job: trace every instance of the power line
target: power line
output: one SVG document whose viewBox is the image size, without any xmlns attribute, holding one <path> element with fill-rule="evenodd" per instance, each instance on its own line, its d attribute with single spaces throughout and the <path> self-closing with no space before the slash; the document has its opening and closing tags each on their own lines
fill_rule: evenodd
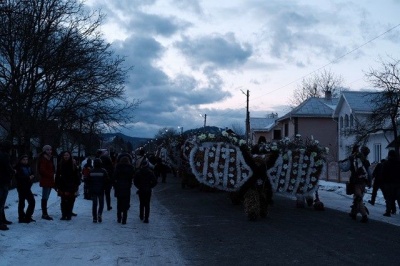
<svg viewBox="0 0 400 266">
<path fill-rule="evenodd" d="M 321 67 L 306 74 L 301 77 L 294 80 L 282 86 L 265 93 L 254 97 L 256 99 L 274 92 L 284 88 L 315 73 L 336 62 L 350 54 L 358 50 L 363 47 L 379 38 L 400 26 L 400 24 L 397 24 L 397 25 L 389 29 L 375 37 L 371 39 L 357 47 L 342 55 L 338 57 L 326 64 Z M 230 111 L 225 114 L 227 114 L 233 111 Z M 236 108 L 231 108 L 234 109 Z"/>
</svg>

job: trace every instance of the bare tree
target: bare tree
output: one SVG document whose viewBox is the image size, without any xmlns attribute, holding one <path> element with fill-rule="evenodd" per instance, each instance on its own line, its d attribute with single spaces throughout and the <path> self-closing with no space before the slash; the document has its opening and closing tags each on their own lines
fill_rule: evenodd
<svg viewBox="0 0 400 266">
<path fill-rule="evenodd" d="M 3 0 L 0 4 L 0 118 L 10 125 L 9 139 L 17 138 L 24 152 L 29 149 L 30 140 L 34 135 L 43 138 L 44 132 L 53 127 L 60 131 L 75 130 L 93 132 L 93 126 L 107 128 L 119 126 L 131 121 L 134 117 L 133 112 L 140 102 L 136 100 L 126 101 L 124 82 L 130 69 L 121 67 L 124 59 L 114 54 L 109 44 L 105 43 L 98 29 L 102 20 L 102 15 L 96 12 L 87 13 L 82 3 L 75 0 Z M 51 134 L 56 137 L 61 134 Z"/>
<path fill-rule="evenodd" d="M 290 100 L 293 105 L 296 106 L 300 104 L 310 97 L 323 97 L 328 90 L 332 93 L 332 97 L 338 97 L 343 79 L 341 76 L 336 76 L 330 71 L 324 69 L 322 72 L 317 73 L 313 76 L 307 77 L 302 80 L 300 85 L 296 88 L 293 94 L 293 98 Z"/>
<path fill-rule="evenodd" d="M 371 104 L 373 107 L 373 113 L 370 120 L 368 122 L 369 126 L 367 131 L 372 132 L 376 132 L 382 130 L 388 130 L 392 132 L 396 151 L 399 155 L 398 126 L 398 120 L 400 104 L 400 60 L 392 59 L 386 62 L 382 61 L 380 70 L 371 69 L 366 75 L 373 86 L 383 90 L 371 99 Z"/>
</svg>

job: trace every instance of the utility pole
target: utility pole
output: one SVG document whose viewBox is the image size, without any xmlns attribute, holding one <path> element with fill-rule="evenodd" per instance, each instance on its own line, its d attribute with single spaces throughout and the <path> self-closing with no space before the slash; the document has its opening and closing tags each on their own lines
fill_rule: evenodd
<svg viewBox="0 0 400 266">
<path fill-rule="evenodd" d="M 249 141 L 250 127 L 250 120 L 249 103 L 249 90 L 247 90 L 247 93 L 246 93 L 242 91 L 242 93 L 246 95 L 246 122 L 245 120 L 246 128 L 246 144 L 249 145 Z"/>
</svg>

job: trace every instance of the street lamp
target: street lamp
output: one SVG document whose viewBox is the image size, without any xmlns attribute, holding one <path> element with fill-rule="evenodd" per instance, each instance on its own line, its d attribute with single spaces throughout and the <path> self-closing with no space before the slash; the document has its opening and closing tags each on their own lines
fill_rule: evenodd
<svg viewBox="0 0 400 266">
<path fill-rule="evenodd" d="M 205 117 L 204 118 L 204 127 L 206 127 L 206 122 L 207 114 L 204 114 L 204 116 L 201 114 L 200 115 L 201 117 Z"/>
</svg>

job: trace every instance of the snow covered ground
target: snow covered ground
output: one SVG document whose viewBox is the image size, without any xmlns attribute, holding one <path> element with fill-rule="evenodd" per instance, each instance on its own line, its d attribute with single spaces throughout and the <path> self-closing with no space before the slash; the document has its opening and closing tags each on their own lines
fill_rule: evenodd
<svg viewBox="0 0 400 266">
<path fill-rule="evenodd" d="M 105 210 L 103 214 L 103 223 L 93 224 L 91 214 L 91 201 L 85 200 L 81 196 L 77 199 L 74 210 L 79 215 L 70 221 L 59 221 L 60 215 L 59 199 L 53 190 L 49 200 L 49 214 L 55 217 L 53 221 L 42 220 L 40 206 L 41 190 L 36 182 L 31 189 L 36 195 L 36 206 L 34 215 L 35 223 L 27 224 L 19 224 L 17 210 L 18 198 L 16 189 L 10 191 L 7 201 L 6 217 L 13 222 L 8 231 L 0 231 L 0 265 L 77 265 L 184 265 L 184 260 L 179 252 L 176 237 L 179 232 L 179 226 L 172 221 L 168 212 L 157 199 L 157 193 L 162 193 L 163 186 L 156 186 L 152 200 L 152 208 L 149 224 L 145 224 L 140 221 L 138 215 L 138 200 L 135 194 L 133 198 L 127 224 L 123 225 L 116 222 L 116 200 L 112 196 L 112 205 L 114 209 L 110 211 Z M 345 184 L 324 181 L 320 181 L 319 195 L 326 208 L 334 209 L 349 213 L 352 197 L 345 194 Z M 366 203 L 370 212 L 369 218 L 400 226 L 400 214 L 389 217 L 382 216 L 385 210 L 383 196 L 379 190 L 375 206 Z M 370 199 L 370 189 L 364 200 Z"/>
</svg>

